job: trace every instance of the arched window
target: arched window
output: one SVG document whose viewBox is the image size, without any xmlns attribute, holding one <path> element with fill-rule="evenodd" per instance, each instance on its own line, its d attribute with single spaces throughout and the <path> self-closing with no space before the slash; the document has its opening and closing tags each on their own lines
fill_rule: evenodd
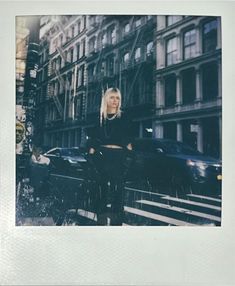
<svg viewBox="0 0 235 286">
<path fill-rule="evenodd" d="M 126 34 L 130 32 L 130 24 L 128 23 L 127 22 L 124 26 L 124 34 Z"/>
<path fill-rule="evenodd" d="M 147 46 L 147 56 L 152 54 L 153 52 L 153 42 L 152 41 L 148 43 Z"/>
<path fill-rule="evenodd" d="M 139 46 L 135 51 L 135 61 L 139 61 L 141 57 L 141 50 Z"/>
<path fill-rule="evenodd" d="M 129 59 L 129 52 L 127 52 L 126 54 L 125 52 L 123 59 L 124 59 L 124 63 L 128 63 Z"/>
</svg>

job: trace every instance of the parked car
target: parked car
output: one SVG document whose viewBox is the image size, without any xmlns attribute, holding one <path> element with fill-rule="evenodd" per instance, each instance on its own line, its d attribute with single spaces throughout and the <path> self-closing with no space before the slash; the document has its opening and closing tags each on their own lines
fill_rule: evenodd
<svg viewBox="0 0 235 286">
<path fill-rule="evenodd" d="M 165 190 L 171 194 L 177 196 L 183 196 L 190 193 L 206 194 L 212 196 L 216 196 L 221 195 L 222 165 L 220 160 L 205 155 L 183 143 L 177 141 L 166 139 L 136 139 L 133 145 L 134 155 L 135 159 L 129 172 L 129 177 L 136 178 L 144 177 L 150 181 L 153 186 L 160 186 L 162 190 Z"/>
<path fill-rule="evenodd" d="M 85 150 L 79 147 L 65 148 L 56 147 L 44 153 L 44 156 L 48 157 L 50 159 L 51 165 L 51 171 L 54 172 L 61 174 L 68 175 L 78 176 L 79 177 L 84 171 L 84 167 L 87 161 L 85 157 Z"/>
</svg>

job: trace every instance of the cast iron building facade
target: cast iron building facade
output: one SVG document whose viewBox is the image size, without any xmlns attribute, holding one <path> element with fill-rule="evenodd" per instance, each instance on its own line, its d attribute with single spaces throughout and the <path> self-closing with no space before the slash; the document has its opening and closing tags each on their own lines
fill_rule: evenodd
<svg viewBox="0 0 235 286">
<path fill-rule="evenodd" d="M 38 132 L 42 145 L 53 146 L 77 146 L 83 143 L 99 112 L 99 107 L 103 91 L 108 87 L 114 86 L 120 88 L 123 96 L 123 109 L 132 116 L 135 136 L 142 137 L 173 138 L 187 143 L 201 151 L 205 151 L 212 155 L 220 156 L 221 144 L 221 41 L 220 18 L 216 17 L 129 15 L 122 16 L 116 15 L 89 15 L 79 16 L 50 17 L 46 24 L 50 26 L 41 38 L 41 59 L 38 77 L 39 82 L 38 95 Z"/>
<path fill-rule="evenodd" d="M 222 104 L 221 81 L 221 23 L 220 17 L 158 16 L 156 37 L 157 41 L 157 58 L 156 81 L 156 118 L 154 125 L 155 137 L 159 138 L 164 137 L 176 139 L 185 142 L 201 151 L 217 157 L 221 156 L 221 133 L 222 119 L 221 108 Z"/>
</svg>

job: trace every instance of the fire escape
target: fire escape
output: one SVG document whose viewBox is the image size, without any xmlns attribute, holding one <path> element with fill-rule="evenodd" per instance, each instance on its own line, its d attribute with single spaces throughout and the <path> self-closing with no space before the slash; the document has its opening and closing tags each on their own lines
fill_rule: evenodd
<svg viewBox="0 0 235 286">
<path fill-rule="evenodd" d="M 61 74 L 60 69 L 56 68 L 58 67 L 53 68 L 53 59 L 51 58 L 48 64 L 48 75 L 50 76 L 55 75 L 54 80 L 58 80 L 61 86 L 63 86 L 64 94 L 64 106 L 62 106 L 61 102 L 58 96 L 58 90 L 52 90 L 52 86 L 49 82 L 47 88 L 47 93 L 50 99 L 52 98 L 57 110 L 60 117 L 65 123 L 66 119 L 66 114 L 69 107 L 68 105 L 73 104 L 72 109 L 71 116 L 73 121 L 75 119 L 74 110 L 74 100 L 76 96 L 77 88 L 77 82 L 79 69 L 78 68 L 78 64 L 75 65 L 71 71 L 73 75 L 73 80 L 69 81 L 67 77 L 64 79 Z M 83 92 L 81 100 L 81 106 L 80 110 L 81 112 L 80 117 L 82 121 L 86 120 L 87 109 L 87 105 L 86 96 Z M 57 19 L 54 23 L 54 27 L 57 32 L 62 32 L 64 36 L 67 36 L 64 28 L 64 24 L 61 23 L 61 19 Z M 68 63 L 63 46 L 56 46 L 56 50 L 60 56 L 63 60 L 65 65 Z M 85 142 L 84 141 L 86 137 L 85 131 L 83 125 L 81 128 L 81 142 Z M 84 82 L 86 82 L 87 76 L 87 72 L 84 68 Z M 73 94 L 71 93 L 73 88 Z"/>
</svg>

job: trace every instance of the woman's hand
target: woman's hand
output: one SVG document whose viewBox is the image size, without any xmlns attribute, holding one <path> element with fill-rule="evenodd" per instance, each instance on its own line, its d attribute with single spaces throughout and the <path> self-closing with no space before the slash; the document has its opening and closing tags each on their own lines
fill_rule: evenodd
<svg viewBox="0 0 235 286">
<path fill-rule="evenodd" d="M 89 153 L 90 154 L 94 154 L 95 153 L 95 149 L 94 148 L 90 148 Z"/>
</svg>

